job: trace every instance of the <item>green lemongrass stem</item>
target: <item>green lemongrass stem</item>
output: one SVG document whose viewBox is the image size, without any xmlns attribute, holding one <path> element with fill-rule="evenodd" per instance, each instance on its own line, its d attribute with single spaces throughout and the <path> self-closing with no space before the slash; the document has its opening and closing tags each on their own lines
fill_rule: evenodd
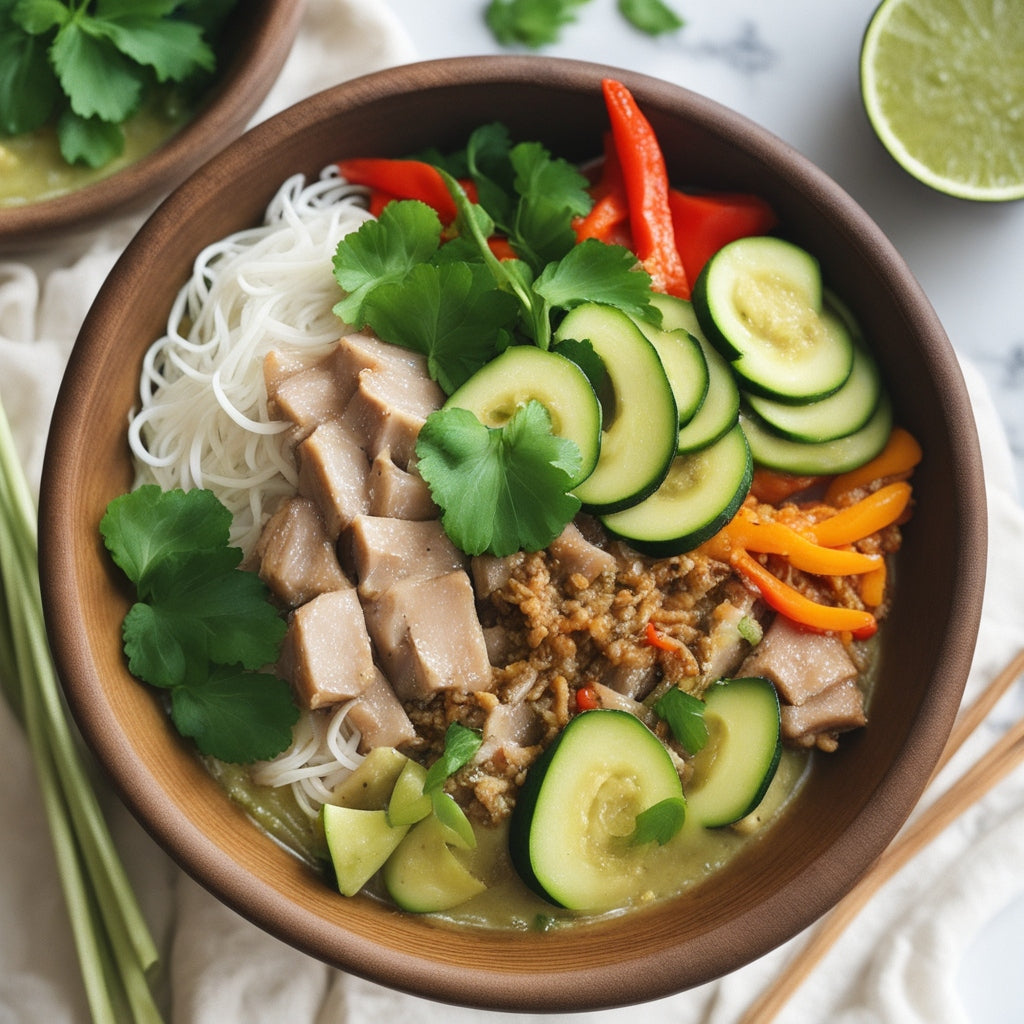
<svg viewBox="0 0 1024 1024">
<path fill-rule="evenodd" d="M 145 976 L 157 962 L 156 948 L 119 859 L 97 799 L 83 767 L 68 722 L 46 640 L 39 586 L 34 504 L 16 456 L 8 422 L 0 404 L 0 545 L 0 568 L 5 584 L 5 602 L 12 643 L 15 689 L 20 679 L 19 701 L 42 786 L 61 876 L 65 889 L 88 995 L 96 1020 L 121 1021 L 123 1016 L 114 1014 L 105 983 L 101 983 L 104 963 L 110 968 L 112 955 L 118 981 L 137 1021 L 161 1021 Z M 96 899 L 94 911 L 90 907 L 78 855 L 83 859 Z M 108 934 L 98 937 L 93 912 L 98 909 Z"/>
</svg>

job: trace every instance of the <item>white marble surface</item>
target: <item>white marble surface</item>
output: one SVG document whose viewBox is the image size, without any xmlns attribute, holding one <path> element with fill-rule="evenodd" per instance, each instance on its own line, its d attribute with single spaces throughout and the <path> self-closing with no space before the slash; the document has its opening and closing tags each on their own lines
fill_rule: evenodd
<svg viewBox="0 0 1024 1024">
<path fill-rule="evenodd" d="M 1024 318 L 1018 312 L 1024 278 L 1024 202 L 994 205 L 969 203 L 938 194 L 915 181 L 893 162 L 874 136 L 860 103 L 858 59 L 861 38 L 876 0 L 773 0 L 767 5 L 754 0 L 670 1 L 687 23 L 679 33 L 653 40 L 631 29 L 615 12 L 615 0 L 588 0 L 557 43 L 542 50 L 545 54 L 592 60 L 648 73 L 710 96 L 768 128 L 820 166 L 869 213 L 898 248 L 931 300 L 957 352 L 971 358 L 982 370 L 998 404 L 1015 455 L 1018 480 L 1024 479 L 1024 404 L 1018 399 L 1024 384 Z M 484 0 L 388 0 L 423 58 L 502 52 L 483 23 Z"/>
<path fill-rule="evenodd" d="M 937 193 L 916 182 L 891 159 L 874 136 L 861 106 L 858 70 L 859 45 L 876 0 L 776 0 L 767 5 L 751 0 L 718 0 L 713 4 L 671 0 L 687 24 L 678 34 L 653 40 L 631 30 L 616 14 L 614 0 L 588 0 L 557 43 L 542 50 L 544 54 L 592 60 L 651 74 L 707 95 L 766 127 L 819 165 L 867 211 L 898 248 L 934 306 L 957 352 L 978 365 L 991 389 L 1014 453 L 1017 481 L 1024 480 L 1024 321 L 1020 312 L 1024 275 L 1024 202 L 988 205 L 964 202 Z M 957 980 L 965 1011 L 973 1024 L 1017 1024 L 1024 1019 L 1024 978 L 1019 969 L 1019 951 L 1024 945 L 1024 901 L 1005 908 L 971 943 Z M 502 52 L 483 23 L 484 0 L 388 0 L 423 58 Z"/>
</svg>

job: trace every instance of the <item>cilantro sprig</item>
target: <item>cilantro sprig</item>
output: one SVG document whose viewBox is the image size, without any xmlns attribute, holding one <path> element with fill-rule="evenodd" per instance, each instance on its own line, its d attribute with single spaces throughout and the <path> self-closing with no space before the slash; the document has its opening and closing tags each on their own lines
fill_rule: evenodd
<svg viewBox="0 0 1024 1024">
<path fill-rule="evenodd" d="M 66 161 L 100 168 L 121 153 L 124 147 L 123 123 L 136 113 L 153 87 L 172 84 L 198 89 L 215 69 L 215 57 L 210 41 L 236 0 L 25 0 L 0 0 L 0 133 L 16 135 L 32 131 L 51 121 L 55 124 L 61 152 Z"/>
<path fill-rule="evenodd" d="M 513 143 L 503 124 L 487 124 L 473 131 L 462 151 L 420 155 L 436 167 L 455 203 L 455 222 L 443 226 L 435 210 L 418 200 L 395 200 L 339 243 L 333 261 L 334 277 L 344 292 L 334 312 L 354 328 L 371 327 L 380 338 L 424 354 L 429 373 L 449 396 L 510 345 L 531 344 L 549 350 L 558 323 L 568 310 L 587 302 L 603 303 L 657 323 L 660 314 L 651 302 L 651 279 L 628 249 L 590 238 L 578 244 L 572 222 L 592 208 L 587 180 L 576 167 L 536 142 Z M 535 401 L 520 409 L 501 427 L 485 427 L 470 413 L 448 407 L 429 416 L 417 442 L 418 467 L 441 511 L 448 537 L 468 554 L 503 554 L 546 547 L 579 510 L 580 502 L 568 492 L 580 467 L 580 452 L 573 442 L 554 436 L 546 409 Z M 578 363 L 596 385 L 604 372 L 587 339 L 566 339 L 559 352 Z M 490 244 L 497 237 L 515 256 L 500 259 Z M 472 183 L 473 200 L 461 182 L 464 177 Z"/>
<path fill-rule="evenodd" d="M 122 634 L 130 671 L 140 680 L 169 693 L 172 720 L 180 733 L 193 739 L 201 752 L 234 764 L 269 759 L 288 747 L 298 714 L 287 683 L 260 669 L 275 661 L 287 626 L 269 601 L 266 587 L 256 574 L 239 569 L 242 551 L 228 544 L 231 514 L 209 490 L 163 491 L 156 485 L 147 485 L 112 500 L 99 526 L 111 558 L 135 586 L 137 599 L 124 619 Z"/>
<path fill-rule="evenodd" d="M 523 45 L 533 49 L 557 42 L 563 27 L 576 21 L 577 10 L 589 0 L 490 0 L 485 10 L 485 22 L 498 42 L 505 46 Z M 664 0 L 617 0 L 617 9 L 624 19 L 635 28 L 647 34 L 655 36 L 675 31 L 683 26 L 684 22 Z"/>
</svg>

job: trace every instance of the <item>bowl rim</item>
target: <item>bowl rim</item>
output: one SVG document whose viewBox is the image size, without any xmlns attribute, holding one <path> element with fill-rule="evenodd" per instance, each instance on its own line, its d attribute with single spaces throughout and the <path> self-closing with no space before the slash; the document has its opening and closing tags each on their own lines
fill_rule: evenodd
<svg viewBox="0 0 1024 1024">
<path fill-rule="evenodd" d="M 366 75 L 311 96 L 248 131 L 174 191 L 147 221 L 116 266 L 89 313 L 62 384 L 46 452 L 40 508 L 40 547 L 43 579 L 63 581 L 43 591 L 54 655 L 76 720 L 123 800 L 179 865 L 238 913 L 295 947 L 357 975 L 415 995 L 468 1006 L 523 1011 L 571 1011 L 636 1003 L 637 974 L 644 975 L 644 1000 L 667 996 L 733 971 L 792 937 L 830 908 L 891 840 L 916 805 L 952 724 L 971 663 L 981 613 L 987 532 L 980 448 L 959 363 L 931 305 L 901 257 L 864 210 L 827 175 L 790 146 L 744 116 L 692 90 L 625 69 L 562 58 L 509 55 L 423 61 Z M 117 719 L 103 700 L 102 680 L 90 671 L 77 582 L 67 579 L 74 562 L 68 497 L 60 482 L 74 473 L 68 443 L 85 424 L 79 398 L 99 386 L 86 360 L 103 341 L 96 328 L 139 283 L 137 268 L 161 233 L 174 223 L 205 183 L 226 177 L 252 144 L 259 149 L 330 111 L 441 82 L 445 86 L 482 80 L 507 86 L 539 79 L 560 84 L 581 75 L 590 84 L 611 73 L 649 100 L 682 110 L 719 135 L 744 140 L 742 146 L 813 192 L 829 207 L 853 245 L 871 248 L 885 267 L 907 319 L 936 341 L 925 354 L 942 386 L 946 408 L 968 415 L 970 428 L 951 434 L 951 492 L 963 498 L 956 517 L 960 543 L 953 555 L 961 582 L 947 620 L 960 628 L 943 630 L 935 660 L 948 702 L 922 702 L 911 731 L 875 791 L 849 827 L 814 865 L 815 894 L 788 884 L 764 902 L 745 909 L 730 922 L 730 937 L 710 931 L 688 946 L 689 961 L 648 957 L 639 949 L 597 976 L 555 971 L 529 980 L 494 965 L 441 965 L 426 953 L 388 950 L 385 960 L 373 942 L 339 931 L 321 918 L 311 923 L 306 911 L 263 877 L 256 879 L 183 816 L 158 780 L 135 763 L 117 733 Z"/>
<path fill-rule="evenodd" d="M 61 239 L 163 198 L 242 129 L 264 99 L 288 57 L 292 43 L 298 31 L 306 0 L 267 0 L 260 8 L 245 15 L 249 21 L 256 20 L 256 32 L 261 44 L 242 56 L 234 52 L 220 69 L 216 79 L 194 115 L 181 128 L 147 154 L 118 171 L 89 184 L 57 196 L 20 205 L 0 207 L 0 252 L 31 250 L 54 237 Z"/>
</svg>

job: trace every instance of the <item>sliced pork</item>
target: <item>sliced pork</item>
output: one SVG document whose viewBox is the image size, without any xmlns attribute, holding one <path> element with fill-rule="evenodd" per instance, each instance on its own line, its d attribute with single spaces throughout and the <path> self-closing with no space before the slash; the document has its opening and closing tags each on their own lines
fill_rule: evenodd
<svg viewBox="0 0 1024 1024">
<path fill-rule="evenodd" d="M 299 468 L 299 493 L 313 500 L 323 515 L 329 533 L 335 540 L 355 517 L 366 512 L 369 506 L 368 476 L 369 466 L 365 453 L 341 421 L 335 420 L 321 424 L 298 446 L 297 453 Z"/>
<path fill-rule="evenodd" d="M 376 747 L 398 747 L 415 739 L 416 735 L 414 727 L 386 677 L 378 668 L 369 686 L 350 704 L 346 719 L 360 731 L 359 753 L 365 753 Z"/>
</svg>

